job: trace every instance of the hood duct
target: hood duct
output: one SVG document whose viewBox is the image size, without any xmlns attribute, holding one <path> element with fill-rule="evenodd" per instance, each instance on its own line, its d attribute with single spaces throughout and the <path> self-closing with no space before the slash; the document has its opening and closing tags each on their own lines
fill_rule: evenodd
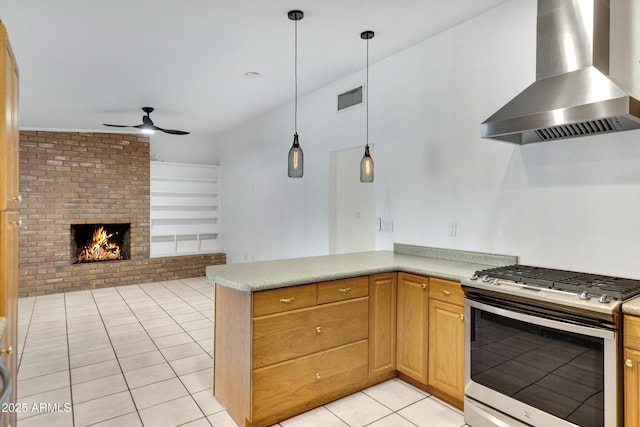
<svg viewBox="0 0 640 427">
<path fill-rule="evenodd" d="M 610 17 L 609 0 L 538 0 L 536 70 L 536 81 L 481 124 L 481 137 L 522 144 L 636 129 L 640 128 L 640 102 L 609 78 L 609 47 Z"/>
</svg>

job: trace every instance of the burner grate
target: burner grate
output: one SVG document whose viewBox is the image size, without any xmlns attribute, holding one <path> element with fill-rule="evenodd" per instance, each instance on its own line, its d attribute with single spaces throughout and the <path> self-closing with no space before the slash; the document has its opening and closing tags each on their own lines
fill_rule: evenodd
<svg viewBox="0 0 640 427">
<path fill-rule="evenodd" d="M 475 272 L 480 277 L 487 275 L 492 278 L 508 280 L 525 285 L 565 291 L 575 293 L 581 293 L 585 291 L 592 296 L 598 296 L 605 294 L 611 298 L 622 301 L 640 294 L 640 280 L 622 278 L 577 272 L 530 266 L 516 264 L 508 266 L 498 267 Z"/>
</svg>

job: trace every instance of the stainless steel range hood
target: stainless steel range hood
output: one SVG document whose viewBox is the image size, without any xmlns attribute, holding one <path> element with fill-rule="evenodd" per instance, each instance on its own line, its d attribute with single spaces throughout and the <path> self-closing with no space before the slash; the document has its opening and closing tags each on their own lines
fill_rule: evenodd
<svg viewBox="0 0 640 427">
<path fill-rule="evenodd" d="M 545 141 L 636 129 L 640 129 L 640 102 L 609 78 L 609 45 L 610 19 L 609 0 L 538 0 L 536 70 L 536 81 L 481 124 L 481 136 L 519 144 L 525 144 Z"/>
</svg>

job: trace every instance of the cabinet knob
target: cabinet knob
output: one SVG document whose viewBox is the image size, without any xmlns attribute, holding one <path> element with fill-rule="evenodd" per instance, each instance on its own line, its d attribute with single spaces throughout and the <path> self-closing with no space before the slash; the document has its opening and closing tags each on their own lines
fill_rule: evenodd
<svg viewBox="0 0 640 427">
<path fill-rule="evenodd" d="M 295 299 L 295 297 L 290 297 L 286 298 L 280 298 L 279 301 L 281 303 L 290 303 L 294 301 Z"/>
<path fill-rule="evenodd" d="M 9 355 L 12 354 L 13 350 L 12 346 L 9 346 L 9 347 L 1 349 L 0 350 L 0 354 L 5 354 L 5 353 Z"/>
<path fill-rule="evenodd" d="M 318 326 L 315 328 L 317 333 L 319 334 L 322 333 L 322 329 L 321 326 Z"/>
<path fill-rule="evenodd" d="M 316 380 L 320 380 L 321 378 L 321 374 L 319 373 L 317 373 L 315 374 Z"/>
<path fill-rule="evenodd" d="M 339 292 L 343 293 L 347 293 L 351 291 L 352 288 L 350 287 L 346 287 L 348 288 L 338 288 Z"/>
<path fill-rule="evenodd" d="M 17 220 L 19 221 L 13 221 L 12 224 L 13 226 L 20 227 L 22 226 L 22 220 Z"/>
<path fill-rule="evenodd" d="M 459 314 L 460 318 L 460 320 L 464 321 L 464 314 L 460 313 L 462 314 Z"/>
<path fill-rule="evenodd" d="M 13 201 L 17 201 L 19 203 L 23 202 L 22 201 L 22 196 L 20 195 L 16 195 L 18 196 L 14 196 L 11 198 Z"/>
<path fill-rule="evenodd" d="M 425 290 L 427 289 L 427 284 L 423 283 L 422 284 L 422 289 Z"/>
<path fill-rule="evenodd" d="M 625 362 L 624 362 L 627 367 L 632 368 L 633 366 L 633 361 L 630 359 L 626 359 Z"/>
</svg>

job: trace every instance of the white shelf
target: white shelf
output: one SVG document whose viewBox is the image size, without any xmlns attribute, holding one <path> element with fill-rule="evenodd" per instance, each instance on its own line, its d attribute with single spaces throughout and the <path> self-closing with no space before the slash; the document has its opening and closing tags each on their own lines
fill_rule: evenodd
<svg viewBox="0 0 640 427">
<path fill-rule="evenodd" d="M 172 163 L 151 161 L 151 172 L 150 214 L 151 220 L 151 257 L 156 257 L 199 254 L 216 252 L 220 250 L 219 237 L 219 198 L 218 189 L 219 167 L 215 166 Z"/>
</svg>

